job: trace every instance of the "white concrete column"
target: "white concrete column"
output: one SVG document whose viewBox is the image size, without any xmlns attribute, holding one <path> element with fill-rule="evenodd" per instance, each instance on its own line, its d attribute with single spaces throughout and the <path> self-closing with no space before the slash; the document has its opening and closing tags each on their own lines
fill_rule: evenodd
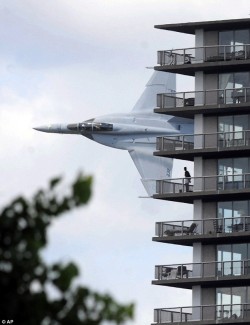
<svg viewBox="0 0 250 325">
<path fill-rule="evenodd" d="M 193 286 L 192 289 L 192 306 L 200 306 L 202 301 L 201 288 L 200 286 Z M 200 308 L 193 308 L 192 313 L 192 319 L 195 320 L 200 320 Z"/>
<path fill-rule="evenodd" d="M 196 49 L 195 54 L 195 58 L 197 62 L 203 62 L 204 52 L 203 48 L 202 48 L 204 45 L 204 30 L 200 29 L 197 29 L 195 32 L 195 45 Z"/>
</svg>

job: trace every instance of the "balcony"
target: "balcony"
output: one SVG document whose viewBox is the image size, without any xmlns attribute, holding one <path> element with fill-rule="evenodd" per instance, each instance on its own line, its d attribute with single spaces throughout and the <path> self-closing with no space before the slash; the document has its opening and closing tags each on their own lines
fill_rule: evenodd
<svg viewBox="0 0 250 325">
<path fill-rule="evenodd" d="M 196 91 L 169 93 L 165 93 L 157 94 L 157 107 L 154 111 L 157 113 L 162 113 L 189 118 L 193 118 L 195 114 L 217 114 L 226 109 L 228 110 L 228 114 L 243 113 L 247 111 L 249 106 L 250 100 L 250 87 L 240 87 L 242 88 L 221 89 L 217 89 L 200 91 Z"/>
<path fill-rule="evenodd" d="M 231 157 L 237 154 L 237 157 L 249 155 L 250 149 L 250 130 L 242 130 L 244 131 L 228 132 L 222 132 L 203 134 L 191 134 L 175 136 L 161 137 L 157 137 L 156 146 L 156 152 L 154 152 L 154 156 L 161 156 L 193 161 L 194 157 L 201 156 L 204 158 L 222 158 Z"/>
<path fill-rule="evenodd" d="M 159 265 L 155 266 L 155 280 L 151 284 L 170 286 L 181 288 L 192 289 L 192 286 L 197 285 L 213 287 L 219 287 L 235 285 L 241 285 L 243 280 L 245 285 L 250 285 L 250 260 L 244 260 L 236 261 L 230 260 L 232 261 L 225 261 L 221 262 L 213 261 L 197 263 L 191 263 L 168 265 Z"/>
<path fill-rule="evenodd" d="M 236 243 L 245 242 L 250 237 L 250 216 L 243 216 L 235 218 L 216 218 L 174 221 L 160 222 L 156 222 L 155 227 L 155 237 L 153 237 L 153 241 L 165 243 L 169 243 L 182 245 L 191 246 L 196 242 L 200 242 L 203 244 L 221 244 L 233 242 Z"/>
<path fill-rule="evenodd" d="M 156 324 L 177 323 L 188 323 L 192 325 L 195 324 L 213 325 L 220 324 L 238 324 L 250 324 L 250 304 L 244 303 L 246 304 L 241 304 L 205 305 L 198 306 L 180 307 L 172 308 L 164 309 L 166 308 L 158 309 L 154 309 L 154 325 Z"/>
<path fill-rule="evenodd" d="M 250 44 L 243 44 L 239 45 L 222 45 L 206 46 L 190 48 L 179 49 L 159 51 L 157 53 L 157 63 L 161 66 L 156 66 L 155 70 L 177 73 L 194 76 L 196 71 L 202 71 L 211 73 L 216 72 L 225 72 L 229 69 L 231 71 L 241 71 L 249 69 L 250 63 L 249 59 L 250 57 Z"/>
<path fill-rule="evenodd" d="M 186 203 L 193 203 L 194 200 L 198 199 L 202 199 L 206 201 L 237 200 L 249 199 L 250 189 L 250 173 L 243 174 L 221 175 L 209 176 L 193 177 L 189 179 L 183 178 L 156 180 L 147 180 L 152 183 L 151 186 L 155 186 L 155 193 L 153 198 Z"/>
</svg>

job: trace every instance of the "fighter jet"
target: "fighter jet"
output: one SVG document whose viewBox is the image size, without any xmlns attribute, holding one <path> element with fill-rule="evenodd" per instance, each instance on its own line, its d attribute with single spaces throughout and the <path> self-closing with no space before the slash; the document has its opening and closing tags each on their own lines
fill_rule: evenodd
<svg viewBox="0 0 250 325">
<path fill-rule="evenodd" d="M 156 137 L 184 134 L 193 134 L 193 120 L 175 117 L 163 114 L 153 113 L 156 106 L 157 93 L 175 93 L 176 89 L 176 78 L 175 74 L 155 71 L 146 86 L 144 91 L 130 113 L 124 114 L 115 114 L 98 117 L 77 123 L 65 124 L 51 124 L 33 128 L 36 130 L 49 133 L 70 134 L 77 134 L 107 146 L 128 151 L 141 176 L 141 180 L 147 193 L 151 197 L 155 192 L 155 186 L 153 180 L 157 180 L 171 178 L 173 163 L 173 159 L 154 156 L 153 153 L 156 149 Z"/>
</svg>

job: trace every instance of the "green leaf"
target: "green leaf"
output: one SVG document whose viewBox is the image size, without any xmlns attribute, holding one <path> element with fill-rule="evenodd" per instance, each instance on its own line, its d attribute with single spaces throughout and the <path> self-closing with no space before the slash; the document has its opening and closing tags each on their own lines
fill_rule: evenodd
<svg viewBox="0 0 250 325">
<path fill-rule="evenodd" d="M 92 177 L 84 177 L 80 174 L 75 182 L 72 186 L 73 192 L 73 196 L 77 205 L 83 204 L 87 202 L 89 199 L 91 195 L 91 191 Z"/>
<path fill-rule="evenodd" d="M 49 188 L 51 189 L 55 189 L 54 188 L 62 179 L 62 177 L 57 177 L 52 179 L 51 179 L 49 184 Z"/>
<path fill-rule="evenodd" d="M 53 280 L 53 282 L 57 287 L 59 289 L 63 292 L 64 292 L 69 289 L 70 285 L 71 285 L 72 281 L 79 273 L 78 269 L 75 264 L 71 263 L 70 263 L 64 267 L 60 266 L 60 271 L 58 277 Z M 58 266 L 57 264 L 57 268 L 58 270 Z"/>
</svg>

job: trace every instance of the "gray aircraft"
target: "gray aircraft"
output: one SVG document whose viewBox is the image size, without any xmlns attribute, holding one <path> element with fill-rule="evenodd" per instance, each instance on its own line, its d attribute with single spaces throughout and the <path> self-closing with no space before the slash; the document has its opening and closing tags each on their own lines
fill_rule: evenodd
<svg viewBox="0 0 250 325">
<path fill-rule="evenodd" d="M 176 89 L 176 78 L 175 74 L 155 71 L 147 84 L 145 89 L 141 96 L 130 113 L 124 114 L 115 114 L 98 117 L 78 123 L 66 124 L 51 124 L 33 128 L 43 132 L 65 134 L 76 134 L 81 135 L 99 143 L 107 146 L 128 151 L 141 176 L 141 180 L 149 196 L 152 196 L 155 192 L 155 188 L 152 184 L 152 180 L 168 179 L 172 176 L 173 159 L 154 156 L 153 153 L 156 149 L 156 137 L 161 136 L 188 134 L 193 134 L 193 120 L 175 117 L 163 114 L 153 113 L 156 106 L 157 93 L 175 93 Z"/>
</svg>

